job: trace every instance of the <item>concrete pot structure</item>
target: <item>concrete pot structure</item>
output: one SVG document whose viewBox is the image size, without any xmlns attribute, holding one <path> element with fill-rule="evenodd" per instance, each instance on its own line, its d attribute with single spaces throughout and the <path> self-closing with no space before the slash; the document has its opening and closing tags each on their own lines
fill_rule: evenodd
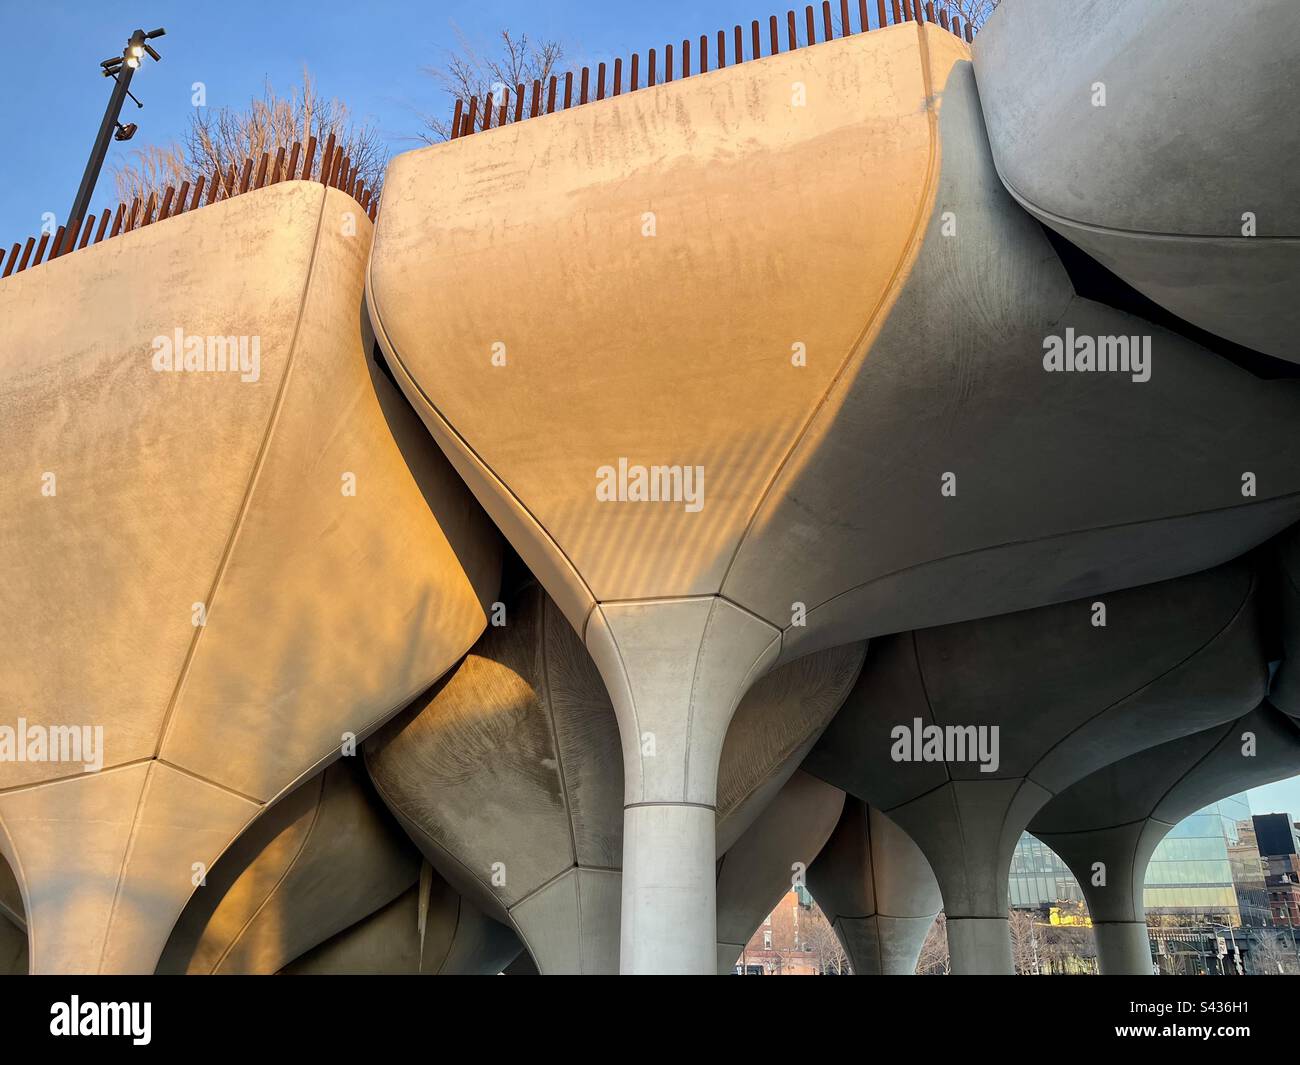
<svg viewBox="0 0 1300 1065">
<path fill-rule="evenodd" d="M 1148 863 L 1159 842 L 1184 818 L 1208 804 L 1233 793 L 1300 773 L 1300 733 L 1293 722 L 1266 703 L 1236 721 L 1148 749 L 1096 771 L 1052 799 L 1032 819 L 1028 830 L 1054 850 L 1066 862 L 1084 892 L 1096 938 L 1099 964 L 1103 974 L 1152 975 L 1153 969 L 1143 899 L 1143 887 Z"/>
<path fill-rule="evenodd" d="M 832 836 L 808 871 L 808 887 L 847 952 L 855 975 L 913 975 L 928 932 L 943 905 L 939 887 L 925 856 L 907 834 L 880 811 L 850 796 Z"/>
<path fill-rule="evenodd" d="M 533 582 L 505 601 L 504 624 L 491 626 L 470 654 L 445 680 L 373 736 L 365 746 L 365 759 L 376 789 L 435 869 L 466 899 L 489 916 L 514 928 L 542 974 L 616 972 L 619 967 L 619 926 L 624 840 L 619 798 L 623 793 L 619 734 L 613 706 L 595 664 L 552 600 Z M 857 678 L 865 648 L 855 645 L 822 652 L 776 670 L 753 688 L 737 710 L 724 745 L 715 832 L 722 853 L 754 826 L 840 705 Z"/>
<path fill-rule="evenodd" d="M 627 972 L 713 972 L 714 812 L 722 739 L 745 690 L 774 665 L 835 644 L 1059 602 L 1206 569 L 1241 554 L 1300 517 L 1300 394 L 1257 379 L 1176 335 L 1077 296 L 1040 228 L 1007 194 L 992 166 L 967 46 L 938 27 L 920 21 L 745 63 L 400 156 L 391 163 L 367 279 L 370 317 L 395 376 L 441 447 L 582 638 L 608 687 L 619 721 L 625 777 L 621 968 Z M 1049 337 L 1131 337 L 1151 358 L 1132 373 L 1048 372 L 1043 355 Z"/>
<path fill-rule="evenodd" d="M 1203 573 L 1081 601 L 874 640 L 859 682 L 804 764 L 803 768 L 879 809 L 911 836 L 927 858 L 941 887 L 954 974 L 1011 972 L 1011 955 L 1006 916 L 1010 857 L 1022 832 L 1049 799 L 1095 770 L 1147 747 L 1236 718 L 1258 704 L 1267 691 L 1268 675 L 1256 614 L 1255 578 L 1251 564 L 1238 562 Z"/>
<path fill-rule="evenodd" d="M 157 971 L 166 974 L 274 974 L 294 959 L 390 903 L 418 882 L 421 858 L 371 788 L 357 757 L 340 760 L 271 807 L 228 849 L 184 911 L 170 937 Z"/>
<path fill-rule="evenodd" d="M 0 621 L 7 713 L 0 736 L 0 851 L 13 867 L 25 901 L 33 973 L 151 973 L 193 886 L 257 815 L 409 702 L 464 654 L 482 630 L 501 575 L 498 535 L 369 355 L 373 343 L 359 305 L 372 228 L 354 200 L 317 182 L 285 182 L 133 231 L 4 280 L 1 285 L 0 466 L 11 473 L 0 482 Z M 49 759 L 49 741 L 66 725 L 58 761 Z M 100 728 L 96 773 L 86 756 Z M 75 736 L 84 758 L 66 759 Z"/>
<path fill-rule="evenodd" d="M 795 883 L 804 884 L 808 870 L 834 830 L 844 805 L 845 793 L 806 773 L 797 770 L 742 836 L 718 861 L 717 894 L 718 974 L 730 974 L 739 955 L 763 921 Z"/>
<path fill-rule="evenodd" d="M 1300 185 L 1291 162 L 1300 156 L 1300 133 L 1288 103 L 1300 97 L 1296 61 L 1300 32 L 1292 0 L 1253 0 L 1225 5 L 1213 0 L 1097 0 L 1082 7 L 1067 0 L 1003 0 L 974 41 L 974 61 L 988 134 L 1003 183 L 1025 209 L 1164 308 L 1213 334 L 1273 356 L 1300 363 L 1300 307 L 1293 296 L 1300 269 Z"/>
</svg>

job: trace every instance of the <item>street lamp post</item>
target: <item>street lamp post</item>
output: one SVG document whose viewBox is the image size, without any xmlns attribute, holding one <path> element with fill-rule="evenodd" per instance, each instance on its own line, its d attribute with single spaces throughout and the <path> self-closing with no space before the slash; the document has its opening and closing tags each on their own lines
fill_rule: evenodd
<svg viewBox="0 0 1300 1065">
<path fill-rule="evenodd" d="M 121 127 L 118 121 L 121 109 L 129 90 L 131 79 L 146 53 L 158 62 L 162 57 L 146 42 L 165 34 L 165 29 L 160 28 L 149 32 L 137 29 L 131 36 L 121 55 L 101 62 L 104 76 L 115 78 L 115 83 L 85 171 L 67 220 L 68 240 L 72 239 L 72 225 L 86 219 L 91 198 L 106 156 L 110 137 L 118 129 L 118 139 L 127 140 L 134 132 L 134 126 Z M 144 106 L 137 101 L 137 106 Z"/>
</svg>

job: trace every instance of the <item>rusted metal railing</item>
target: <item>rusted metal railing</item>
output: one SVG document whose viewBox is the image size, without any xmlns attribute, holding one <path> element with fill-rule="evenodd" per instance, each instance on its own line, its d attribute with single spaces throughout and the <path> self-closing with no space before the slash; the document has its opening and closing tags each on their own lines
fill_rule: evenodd
<svg viewBox="0 0 1300 1065">
<path fill-rule="evenodd" d="M 768 51 L 762 52 L 763 34 L 760 20 L 751 21 L 746 53 L 746 35 L 741 25 L 734 25 L 730 54 L 727 31 L 719 30 L 713 38 L 706 34 L 699 37 L 694 69 L 692 63 L 693 40 L 687 38 L 680 43 L 680 68 L 674 61 L 674 45 L 668 44 L 662 51 L 662 69 L 656 49 L 649 49 L 643 66 L 640 55 L 634 52 L 627 67 L 629 76 L 625 89 L 623 60 L 615 58 L 611 72 L 605 63 L 598 64 L 592 93 L 590 67 L 582 67 L 577 76 L 578 90 L 575 100 L 573 72 L 550 76 L 547 85 L 536 79 L 529 85 L 505 86 L 480 100 L 479 96 L 454 101 L 450 138 L 456 139 L 499 126 L 617 96 L 710 71 L 716 69 L 781 53 L 779 17 L 772 15 L 767 22 Z M 821 42 L 908 22 L 930 22 L 968 42 L 973 41 L 974 28 L 940 0 L 837 0 L 839 31 L 831 0 L 821 0 L 820 17 L 812 4 L 804 8 L 803 43 L 799 39 L 796 10 L 788 10 L 785 21 L 786 51 L 817 44 L 820 21 Z M 858 30 L 852 28 L 851 7 L 856 7 Z"/>
<path fill-rule="evenodd" d="M 357 170 L 330 133 L 326 141 L 317 174 L 315 166 L 317 139 L 309 138 L 305 152 L 296 140 L 288 150 L 282 145 L 273 156 L 266 151 L 257 159 L 247 158 L 238 173 L 233 163 L 225 175 L 215 169 L 210 179 L 205 175 L 182 183 L 179 190 L 169 185 L 160 199 L 152 192 L 143 207 L 138 197 L 129 205 L 121 202 L 115 210 L 106 207 L 100 216 L 71 220 L 67 225 L 58 227 L 51 243 L 49 232 L 14 244 L 6 256 L 0 252 L 3 262 L 0 278 L 26 270 L 103 240 L 286 180 L 317 180 L 352 196 L 372 221 L 376 218 L 377 201 L 357 174 Z"/>
</svg>

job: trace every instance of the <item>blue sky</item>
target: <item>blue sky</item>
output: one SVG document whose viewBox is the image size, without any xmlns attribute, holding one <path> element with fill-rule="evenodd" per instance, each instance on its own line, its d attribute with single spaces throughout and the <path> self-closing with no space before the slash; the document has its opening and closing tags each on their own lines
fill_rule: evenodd
<svg viewBox="0 0 1300 1065">
<path fill-rule="evenodd" d="M 99 61 L 120 53 L 131 30 L 165 27 L 168 35 L 154 43 L 164 60 L 158 65 L 148 60 L 131 85 L 145 110 L 127 101 L 122 118 L 141 127 L 130 144 L 113 144 L 93 204 L 97 211 L 113 203 L 112 160 L 144 142 L 168 143 L 183 133 L 191 108 L 191 84 L 200 80 L 207 86 L 208 106 L 241 105 L 260 93 L 267 77 L 281 91 L 296 83 L 305 62 L 323 94 L 344 100 L 356 115 L 374 120 L 395 152 L 418 146 L 419 111 L 447 110 L 446 96 L 420 68 L 437 64 L 458 41 L 457 29 L 474 45 L 487 45 L 502 28 L 563 41 L 578 64 L 604 61 L 786 10 L 765 0 L 657 0 L 653 3 L 483 0 L 361 0 L 355 3 L 227 0 L 220 3 L 44 0 L 38 3 L 0 0 L 4 37 L 9 43 L 4 95 L 0 95 L 0 127 L 7 158 L 0 181 L 0 247 L 37 232 L 43 211 L 53 212 L 61 224 L 79 183 L 112 83 L 100 75 Z"/>
</svg>

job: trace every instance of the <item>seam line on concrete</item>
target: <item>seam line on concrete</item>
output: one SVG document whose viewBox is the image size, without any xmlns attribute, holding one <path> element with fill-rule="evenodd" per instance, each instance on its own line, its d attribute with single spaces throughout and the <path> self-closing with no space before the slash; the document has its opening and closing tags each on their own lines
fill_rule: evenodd
<svg viewBox="0 0 1300 1065">
<path fill-rule="evenodd" d="M 205 629 L 210 622 L 219 587 L 227 570 L 252 502 L 288 392 L 290 380 L 297 360 L 298 344 L 304 314 L 315 278 L 316 264 L 320 248 L 325 208 L 329 191 L 321 185 L 320 204 L 307 272 L 300 298 L 285 367 L 259 447 L 250 470 L 243 496 L 209 589 L 205 605 L 207 615 L 204 624 L 196 627 L 164 715 L 154 749 L 154 757 L 159 757 L 164 746 Z"/>
<path fill-rule="evenodd" d="M 688 701 L 683 760 L 683 775 L 682 784 L 684 796 L 691 794 L 690 770 L 693 727 L 695 717 L 697 690 L 701 667 L 704 662 L 717 609 L 717 600 L 714 596 L 709 604 L 700 640 L 696 648 Z"/>
<path fill-rule="evenodd" d="M 605 612 L 601 603 L 594 608 L 600 611 L 606 632 L 612 644 L 617 657 L 623 685 L 627 692 L 627 701 L 632 714 L 634 731 L 633 744 L 640 758 L 641 740 L 641 729 L 635 693 L 631 684 L 628 670 L 620 643 L 608 616 Z M 645 795 L 645 771 L 638 766 L 638 775 L 641 794 Z M 630 768 L 625 766 L 625 776 Z"/>
<path fill-rule="evenodd" d="M 153 760 L 181 774 L 259 807 L 264 808 L 270 805 L 267 801 L 244 793 L 172 762 L 160 757 Z"/>
<path fill-rule="evenodd" d="M 407 368 L 395 349 L 387 333 L 380 307 L 371 287 L 372 258 L 367 262 L 365 291 L 368 305 L 372 311 L 371 322 L 376 336 L 391 365 L 395 363 L 423 401 L 431 414 L 460 449 L 505 496 L 514 503 L 519 513 L 540 531 L 544 540 L 543 551 L 548 544 L 587 597 L 593 608 L 598 602 L 590 586 L 567 554 L 547 528 L 521 499 L 458 431 L 436 405 Z"/>
<path fill-rule="evenodd" d="M 0 796 L 32 790 L 63 783 L 68 783 L 83 779 L 92 779 L 155 760 L 152 756 L 145 756 L 136 759 L 106 767 L 94 773 L 79 772 L 67 775 L 0 788 Z"/>
<path fill-rule="evenodd" d="M 1235 243 L 1245 245 L 1263 242 L 1274 244 L 1300 244 L 1300 236 L 1285 235 L 1248 237 L 1237 235 L 1205 233 L 1177 233 L 1156 231 L 1123 229 L 1087 222 L 1059 214 L 1037 204 L 1019 190 L 1004 174 L 995 159 L 994 166 L 1000 180 L 1007 190 L 1024 209 L 1051 222 L 1093 234 L 1176 243 L 1186 241 L 1211 241 L 1228 244 Z"/>
<path fill-rule="evenodd" d="M 917 641 L 917 633 L 914 628 L 909 635 L 913 654 L 913 658 L 926 707 L 931 723 L 937 726 L 940 724 L 929 693 Z M 945 775 L 948 782 L 953 782 L 953 777 L 946 759 L 943 763 Z"/>
<path fill-rule="evenodd" d="M 96 966 L 96 974 L 102 974 L 104 961 L 119 905 L 125 873 L 134 851 L 140 825 L 140 813 L 146 801 L 156 770 L 156 761 L 151 761 L 147 766 L 144 780 L 136 804 L 127 838 L 117 872 L 113 896 L 104 930 L 99 960 Z"/>
<path fill-rule="evenodd" d="M 538 639 L 537 652 L 541 661 L 541 695 L 548 727 L 554 746 L 561 793 L 569 835 L 573 860 L 576 866 L 579 860 L 578 848 L 572 808 L 569 799 L 564 763 L 564 758 L 555 718 L 550 685 L 548 657 L 546 653 L 548 598 L 535 580 L 533 584 L 539 605 Z"/>
<path fill-rule="evenodd" d="M 1172 676 L 1194 660 L 1231 630 L 1251 602 L 1256 588 L 1256 579 L 1252 570 L 1243 597 L 1226 622 L 1201 643 L 1168 668 L 1130 692 L 1112 702 L 1088 718 L 1050 746 L 1024 775 L 1032 780 L 1032 775 L 1049 756 L 1083 729 L 1102 719 L 1106 715 L 1146 690 Z M 1035 779 L 1034 783 L 1054 795 L 1049 788 Z"/>
<path fill-rule="evenodd" d="M 921 58 L 921 77 L 927 103 L 927 120 L 930 132 L 927 166 L 923 186 L 928 194 L 919 197 L 908 238 L 891 274 L 874 306 L 867 313 L 864 323 L 817 402 L 812 407 L 787 449 L 785 454 L 758 495 L 747 522 L 737 539 L 719 584 L 720 590 L 725 588 L 738 558 L 766 505 L 796 455 L 802 448 L 821 415 L 830 404 L 831 397 L 854 365 L 866 361 L 869 341 L 879 335 L 887 319 L 886 309 L 891 310 L 902 293 L 901 280 L 905 272 L 909 275 L 919 255 L 924 239 L 925 222 L 933 213 L 933 206 L 938 197 L 937 166 L 938 146 L 937 123 L 931 103 L 933 98 L 928 50 L 924 35 L 918 24 Z"/>
<path fill-rule="evenodd" d="M 230 940 L 210 970 L 210 974 L 216 974 L 224 963 L 228 956 L 282 885 L 306 850 L 318 823 L 324 802 L 324 772 L 318 776 L 318 785 L 315 805 L 309 825 L 298 846 L 272 887 Z"/>
<path fill-rule="evenodd" d="M 680 802 L 658 801 L 644 801 L 633 803 L 624 803 L 624 810 L 646 807 L 692 807 L 716 811 L 716 806 L 708 804 L 684 801 Z"/>
<path fill-rule="evenodd" d="M 983 553 L 1039 544 L 1068 537 L 1119 531 L 1128 528 L 1223 514 L 1239 509 L 1300 499 L 1300 490 L 1249 502 L 1186 512 L 1152 518 L 1144 518 L 1110 524 L 1056 532 L 1033 538 L 1007 541 L 999 544 L 978 547 L 903 567 L 874 576 L 815 605 L 807 610 L 809 615 L 844 597 L 852 595 L 873 584 L 907 573 L 961 558 L 976 556 Z M 1222 563 L 1214 563 L 1193 572 L 1200 572 Z M 1095 594 L 1124 589 L 1112 588 Z"/>
</svg>

